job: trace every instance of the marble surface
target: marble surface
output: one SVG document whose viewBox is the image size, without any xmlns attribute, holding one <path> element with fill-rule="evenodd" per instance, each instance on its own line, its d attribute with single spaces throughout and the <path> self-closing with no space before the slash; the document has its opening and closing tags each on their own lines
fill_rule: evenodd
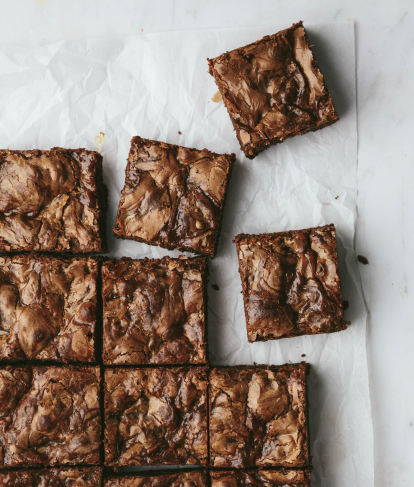
<svg viewBox="0 0 414 487">
<path fill-rule="evenodd" d="M 413 118 L 408 115 L 414 110 L 414 64 L 412 23 L 414 19 L 414 3 L 410 0 L 368 2 L 359 0 L 301 0 L 290 2 L 283 0 L 239 0 L 181 1 L 85 0 L 2 0 L 2 14 L 0 20 L 0 44 L 33 46 L 62 39 L 74 39 L 175 30 L 241 26 L 268 25 L 271 32 L 273 23 L 290 24 L 300 19 L 311 22 L 353 19 L 356 23 L 359 188 L 356 251 L 369 259 L 369 265 L 360 266 L 366 302 L 369 312 L 367 347 L 374 430 L 375 486 L 413 485 L 414 471 L 414 376 L 414 320 L 410 305 L 413 291 L 414 258 L 410 248 L 414 230 L 414 210 Z"/>
</svg>

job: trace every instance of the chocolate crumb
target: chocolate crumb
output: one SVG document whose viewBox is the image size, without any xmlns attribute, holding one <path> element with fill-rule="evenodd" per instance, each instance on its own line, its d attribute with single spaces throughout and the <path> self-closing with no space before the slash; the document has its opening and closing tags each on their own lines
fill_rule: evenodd
<svg viewBox="0 0 414 487">
<path fill-rule="evenodd" d="M 181 131 L 177 131 L 179 132 L 177 133 L 181 135 L 183 133 Z"/>
<path fill-rule="evenodd" d="M 361 255 L 358 255 L 357 257 L 358 261 L 362 263 L 364 265 L 370 264 L 369 263 L 369 262 L 367 258 Z"/>
<path fill-rule="evenodd" d="M 216 284 L 212 284 L 212 288 L 217 291 L 219 290 L 219 286 Z"/>
<path fill-rule="evenodd" d="M 351 325 L 351 321 L 347 320 L 346 319 L 345 323 L 347 326 Z"/>
<path fill-rule="evenodd" d="M 336 201 L 339 197 L 339 195 L 338 195 L 335 197 Z"/>
<path fill-rule="evenodd" d="M 306 355 L 307 354 L 302 354 L 301 357 L 305 357 Z"/>
<path fill-rule="evenodd" d="M 349 307 L 349 302 L 347 301 L 343 301 L 343 309 L 344 311 L 348 309 Z"/>
</svg>

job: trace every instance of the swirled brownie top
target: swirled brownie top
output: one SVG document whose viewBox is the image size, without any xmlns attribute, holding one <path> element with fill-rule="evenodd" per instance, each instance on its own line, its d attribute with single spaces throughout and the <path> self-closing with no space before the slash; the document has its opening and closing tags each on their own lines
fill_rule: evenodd
<svg viewBox="0 0 414 487">
<path fill-rule="evenodd" d="M 53 360 L 67 362 L 91 362 L 95 360 L 95 337 L 98 267 L 98 259 L 80 257 L 72 258 L 61 258 L 38 254 L 27 253 L 0 257 L 0 360 L 15 359 Z"/>
<path fill-rule="evenodd" d="M 99 465 L 100 455 L 99 451 L 101 427 L 99 397 L 100 373 L 99 367 L 8 367 L 0 369 L 0 466 L 5 467 L 43 465 Z"/>
<path fill-rule="evenodd" d="M 173 472 L 153 471 L 131 476 L 122 476 L 114 478 L 110 478 L 105 481 L 104 487 L 207 487 L 206 474 L 205 470 L 182 470 Z"/>
<path fill-rule="evenodd" d="M 132 141 L 126 169 L 126 176 L 114 229 L 115 236 L 159 246 L 169 249 L 176 249 L 214 256 L 216 251 L 226 192 L 228 187 L 230 172 L 235 156 L 226 154 L 215 154 L 205 149 L 197 150 L 134 137 Z"/>
<path fill-rule="evenodd" d="M 241 48 L 236 49 L 209 60 L 210 74 L 214 77 L 225 103 L 242 150 L 248 158 L 252 159 L 265 149 L 288 138 L 326 127 L 339 119 L 326 85 L 307 38 L 302 21 L 287 29 Z"/>
<path fill-rule="evenodd" d="M 48 151 L 38 150 L 24 151 L 0 150 L 0 252 L 9 251 L 40 251 L 80 253 L 93 253 L 106 252 L 105 215 L 107 194 L 102 178 L 102 158 L 99 153 L 80 149 L 73 150 L 53 149 Z"/>
<path fill-rule="evenodd" d="M 28 470 L 12 471 L 0 473 L 0 487 L 101 487 L 102 483 L 102 467 L 68 468 L 60 467 L 62 468 L 56 468 L 32 470 Z"/>
<path fill-rule="evenodd" d="M 103 356 L 105 364 L 202 364 L 207 362 L 205 331 L 205 287 L 206 257 L 172 259 L 167 256 L 162 259 L 124 260 L 107 262 L 102 266 L 104 319 L 103 343 Z"/>
<path fill-rule="evenodd" d="M 209 397 L 209 406 L 210 462 L 212 467 L 234 468 L 257 467 L 304 467 L 310 464 L 307 415 L 306 384 L 307 364 L 263 367 L 255 367 L 243 366 L 214 368 L 210 374 Z"/>
<path fill-rule="evenodd" d="M 116 467 L 135 465 L 206 465 L 208 456 L 207 445 L 207 368 L 202 367 L 161 368 L 119 369 L 106 369 L 104 382 L 105 398 L 105 465 Z"/>
<path fill-rule="evenodd" d="M 256 470 L 238 470 L 216 471 L 210 471 L 211 487 L 270 487 L 311 487 L 311 474 L 310 470 L 291 470 L 287 469 L 269 470 L 260 469 Z"/>
<path fill-rule="evenodd" d="M 250 342 L 303 335 L 336 332 L 346 329 L 344 318 L 338 264 L 335 225 L 327 225 L 323 227 L 269 234 L 252 235 L 240 234 L 235 239 L 238 255 L 248 336 Z"/>
</svg>

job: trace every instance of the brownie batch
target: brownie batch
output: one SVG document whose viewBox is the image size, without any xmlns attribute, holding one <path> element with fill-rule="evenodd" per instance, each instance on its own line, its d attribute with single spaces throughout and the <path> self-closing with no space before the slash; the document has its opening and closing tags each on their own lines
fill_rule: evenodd
<svg viewBox="0 0 414 487">
<path fill-rule="evenodd" d="M 124 185 L 113 230 L 116 237 L 202 255 L 197 257 L 106 260 L 102 257 L 57 255 L 62 253 L 93 254 L 106 252 L 106 227 L 107 191 L 102 178 L 102 156 L 84 149 L 61 149 L 22 151 L 0 150 L 0 261 L 0 486 L 148 487 L 179 486 L 199 487 L 258 486 L 310 487 L 311 465 L 306 378 L 310 364 L 210 367 L 208 360 L 206 319 L 207 299 L 207 258 L 216 256 L 223 211 L 235 154 L 219 154 L 133 137 L 128 158 Z M 286 138 L 323 128 L 339 119 L 301 22 L 281 32 L 207 61 L 228 111 L 242 149 L 248 159 Z M 334 225 L 263 235 L 239 235 L 235 236 L 249 342 L 345 330 Z M 189 465 L 189 470 L 153 471 L 124 476 L 117 472 L 121 467 Z"/>
</svg>

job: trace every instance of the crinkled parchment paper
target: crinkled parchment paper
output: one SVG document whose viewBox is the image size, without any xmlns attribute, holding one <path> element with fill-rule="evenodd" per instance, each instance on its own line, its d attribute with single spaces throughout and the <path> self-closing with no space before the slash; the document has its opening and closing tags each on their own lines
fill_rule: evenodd
<svg viewBox="0 0 414 487">
<path fill-rule="evenodd" d="M 205 60 L 288 26 L 181 32 L 57 43 L 34 48 L 0 47 L 0 148 L 20 149 L 60 147 L 97 149 L 104 155 L 104 176 L 109 189 L 110 207 L 108 218 L 109 232 L 113 224 L 124 178 L 124 170 L 131 137 L 137 135 L 176 144 L 222 152 L 236 152 L 237 158 L 227 204 L 218 256 L 210 262 L 209 307 L 209 331 L 210 359 L 213 364 L 280 364 L 305 360 L 312 364 L 309 385 L 311 444 L 314 466 L 314 485 L 332 487 L 373 486 L 373 444 L 365 344 L 366 316 L 353 246 L 356 212 L 357 180 L 357 150 L 354 30 L 352 21 L 308 26 L 309 37 L 341 118 L 339 122 L 321 131 L 292 139 L 263 153 L 252 162 L 241 154 L 223 103 L 211 100 L 217 90 Z M 232 240 L 237 233 L 273 232 L 321 225 L 332 222 L 337 226 L 344 299 L 351 305 L 345 317 L 352 322 L 346 331 L 330 335 L 308 336 L 248 345 L 236 253 Z M 157 257 L 169 253 L 154 247 L 110 237 L 110 257 Z M 210 284 L 219 285 L 215 291 Z"/>
</svg>

